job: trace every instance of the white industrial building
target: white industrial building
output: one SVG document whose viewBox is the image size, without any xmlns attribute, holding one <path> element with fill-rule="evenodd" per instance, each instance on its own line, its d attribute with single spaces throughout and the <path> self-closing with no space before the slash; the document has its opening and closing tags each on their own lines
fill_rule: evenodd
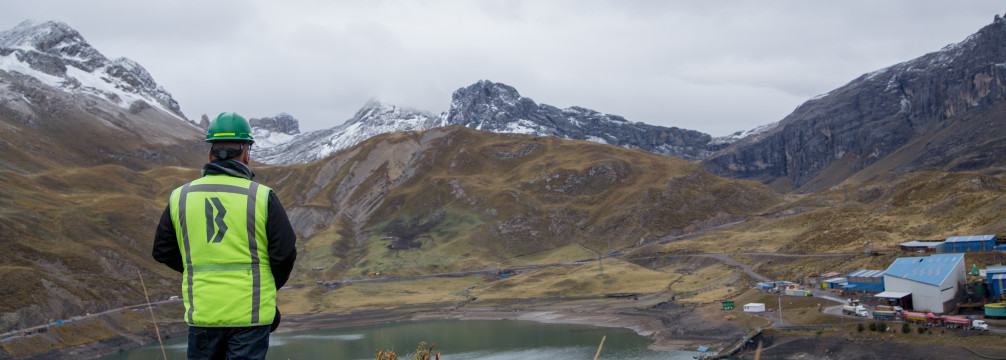
<svg viewBox="0 0 1006 360">
<path fill-rule="evenodd" d="M 934 313 L 943 313 L 953 310 L 956 305 L 955 297 L 959 288 L 966 282 L 966 273 L 963 253 L 934 254 L 926 257 L 897 258 L 884 273 L 884 292 L 876 296 L 889 298 L 910 296 L 912 306 L 915 311 L 926 311 Z"/>
</svg>

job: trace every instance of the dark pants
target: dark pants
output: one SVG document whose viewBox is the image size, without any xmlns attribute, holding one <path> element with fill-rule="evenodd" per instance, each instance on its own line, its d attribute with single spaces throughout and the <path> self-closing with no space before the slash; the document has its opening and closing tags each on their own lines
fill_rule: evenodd
<svg viewBox="0 0 1006 360">
<path fill-rule="evenodd" d="M 189 360 L 219 359 L 236 360 L 240 359 L 255 360 L 265 359 L 269 344 L 270 325 L 250 327 L 198 327 L 190 326 L 188 333 L 188 346 L 187 355 Z"/>
</svg>

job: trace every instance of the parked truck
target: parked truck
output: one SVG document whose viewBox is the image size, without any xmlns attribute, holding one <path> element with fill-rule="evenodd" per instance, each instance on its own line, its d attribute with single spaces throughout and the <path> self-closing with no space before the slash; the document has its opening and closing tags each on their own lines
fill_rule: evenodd
<svg viewBox="0 0 1006 360">
<path fill-rule="evenodd" d="M 905 311 L 903 308 L 899 306 L 887 305 L 881 304 L 876 306 L 876 310 L 891 311 L 897 312 L 899 314 Z"/>
<path fill-rule="evenodd" d="M 853 315 L 863 317 L 868 317 L 869 315 L 866 310 L 862 305 L 843 305 L 842 310 L 843 314 L 849 315 Z"/>
<path fill-rule="evenodd" d="M 810 290 L 803 289 L 799 289 L 787 288 L 789 289 L 785 289 L 784 294 L 788 296 L 811 296 L 811 294 Z"/>
<path fill-rule="evenodd" d="M 974 329 L 984 331 L 988 331 L 989 327 L 987 323 L 983 320 L 972 320 L 972 329 Z"/>
<path fill-rule="evenodd" d="M 964 317 L 952 316 L 941 316 L 940 319 L 943 326 L 950 328 L 970 328 L 972 323 L 970 319 Z"/>
<path fill-rule="evenodd" d="M 887 310 L 876 310 L 873 314 L 873 318 L 877 320 L 896 320 L 901 318 L 901 314 L 898 312 Z"/>
<path fill-rule="evenodd" d="M 939 318 L 935 315 L 931 313 L 911 312 L 904 312 L 903 317 L 906 321 L 911 322 L 929 325 L 937 325 L 940 323 Z"/>
</svg>

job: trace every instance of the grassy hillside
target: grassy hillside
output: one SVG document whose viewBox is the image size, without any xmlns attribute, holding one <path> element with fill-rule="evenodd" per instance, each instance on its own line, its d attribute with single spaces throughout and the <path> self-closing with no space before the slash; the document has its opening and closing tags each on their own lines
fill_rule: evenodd
<svg viewBox="0 0 1006 360">
<path fill-rule="evenodd" d="M 789 195 L 790 201 L 774 209 L 771 216 L 756 218 L 726 230 L 703 234 L 694 238 L 664 245 L 657 251 L 666 252 L 699 251 L 704 252 L 774 252 L 798 254 L 823 253 L 863 253 L 868 245 L 870 250 L 884 252 L 897 251 L 899 243 L 914 240 L 940 240 L 952 236 L 991 234 L 1003 234 L 1006 230 L 1006 202 L 1001 195 L 1006 182 L 1002 175 L 990 175 L 959 173 L 918 172 L 907 174 L 889 174 L 864 183 L 847 183 L 807 195 Z"/>
<path fill-rule="evenodd" d="M 315 164 L 261 169 L 262 178 L 272 184 L 298 224 L 305 248 L 310 250 L 299 264 L 300 269 L 325 268 L 312 274 L 312 279 L 330 279 L 381 271 L 393 275 L 511 266 L 537 262 L 542 253 L 552 253 L 551 259 L 573 260 L 628 246 L 760 214 L 779 203 L 779 196 L 758 183 L 717 178 L 694 163 L 644 152 L 587 142 L 528 136 L 485 133 L 457 126 L 424 132 L 381 135 Z"/>
<path fill-rule="evenodd" d="M 154 262 L 150 257 L 153 229 L 165 203 L 156 196 L 167 185 L 157 178 L 116 165 L 102 165 L 96 167 L 60 169 L 27 176 L 8 171 L 0 171 L 0 236 L 0 307 L 2 330 L 40 324 L 45 321 L 92 313 L 142 301 L 143 297 L 138 271 L 146 277 L 148 286 L 158 293 L 177 292 L 172 271 Z"/>
</svg>

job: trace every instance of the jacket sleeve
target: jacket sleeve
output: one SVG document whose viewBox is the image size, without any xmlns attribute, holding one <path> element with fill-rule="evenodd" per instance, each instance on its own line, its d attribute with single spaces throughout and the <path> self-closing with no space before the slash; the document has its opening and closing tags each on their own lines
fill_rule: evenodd
<svg viewBox="0 0 1006 360">
<path fill-rule="evenodd" d="M 168 205 L 163 212 L 156 230 L 154 240 L 152 252 L 152 257 L 156 260 L 179 272 L 183 272 L 184 268 L 183 260 L 181 252 L 178 246 L 175 229 L 171 220 L 170 209 Z"/>
<path fill-rule="evenodd" d="M 286 213 L 276 194 L 270 190 L 268 202 L 268 216 L 266 226 L 267 237 L 269 241 L 268 250 L 271 269 L 277 289 L 285 285 L 292 271 L 297 254 L 295 245 L 296 241 L 296 235 L 290 223 Z"/>
</svg>

